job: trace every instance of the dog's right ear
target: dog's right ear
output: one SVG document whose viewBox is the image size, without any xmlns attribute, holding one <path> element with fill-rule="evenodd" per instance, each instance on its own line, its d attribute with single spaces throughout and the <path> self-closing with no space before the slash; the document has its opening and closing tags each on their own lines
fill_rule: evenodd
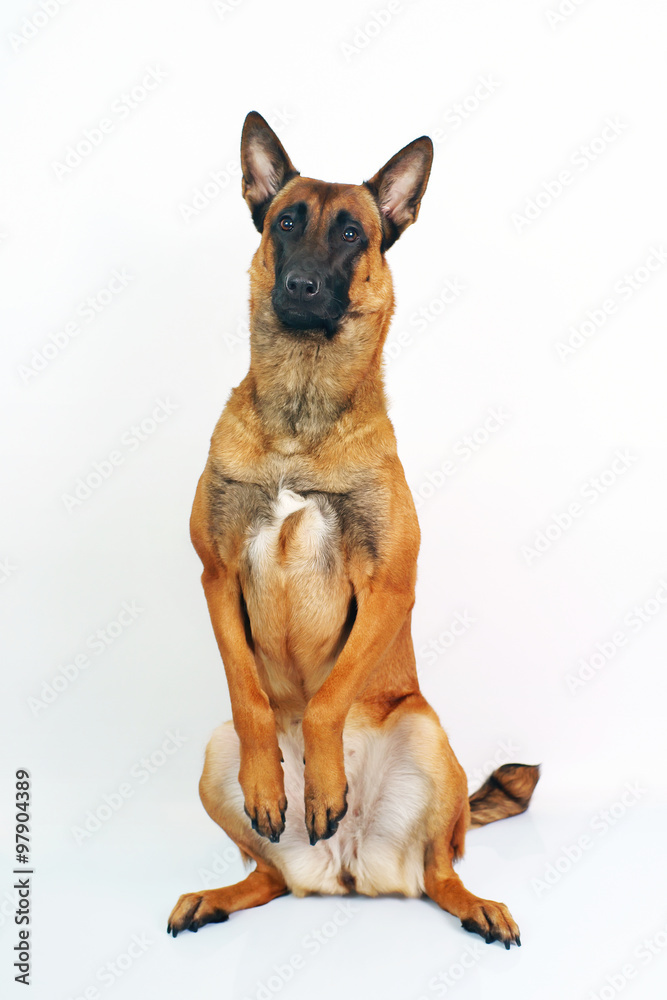
<svg viewBox="0 0 667 1000">
<path fill-rule="evenodd" d="M 299 171 L 295 169 L 276 134 L 261 115 L 255 111 L 251 111 L 245 119 L 241 141 L 242 194 L 251 211 L 253 220 L 258 232 L 262 231 L 265 216 L 272 199 L 288 180 L 299 175 Z"/>
</svg>

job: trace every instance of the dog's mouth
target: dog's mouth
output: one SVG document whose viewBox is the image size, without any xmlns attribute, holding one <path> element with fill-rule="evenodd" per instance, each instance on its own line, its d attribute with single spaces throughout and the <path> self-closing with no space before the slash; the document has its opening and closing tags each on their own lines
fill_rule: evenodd
<svg viewBox="0 0 667 1000">
<path fill-rule="evenodd" d="M 344 310 L 333 307 L 326 310 L 311 310 L 293 305 L 287 305 L 280 301 L 278 297 L 274 295 L 272 301 L 274 311 L 281 324 L 289 330 L 301 334 L 308 332 L 323 332 L 329 339 L 333 337 L 344 314 Z"/>
</svg>

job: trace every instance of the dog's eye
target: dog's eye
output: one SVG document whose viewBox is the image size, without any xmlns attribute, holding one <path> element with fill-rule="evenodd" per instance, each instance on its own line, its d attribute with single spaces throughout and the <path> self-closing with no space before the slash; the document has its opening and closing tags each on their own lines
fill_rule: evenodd
<svg viewBox="0 0 667 1000">
<path fill-rule="evenodd" d="M 357 229 L 352 226 L 347 226 L 343 233 L 343 239 L 348 242 L 355 242 L 359 237 L 359 233 Z"/>
<path fill-rule="evenodd" d="M 294 221 L 290 216 L 286 215 L 280 219 L 280 226 L 282 230 L 287 231 L 291 231 L 294 227 Z"/>
</svg>

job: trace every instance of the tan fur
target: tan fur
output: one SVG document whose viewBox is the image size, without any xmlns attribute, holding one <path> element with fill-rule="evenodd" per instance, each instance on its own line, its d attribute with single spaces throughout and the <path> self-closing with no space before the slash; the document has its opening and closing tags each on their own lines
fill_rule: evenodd
<svg viewBox="0 0 667 1000">
<path fill-rule="evenodd" d="M 181 897 L 169 920 L 174 933 L 227 911 L 265 902 L 282 891 L 426 894 L 489 940 L 518 941 L 518 929 L 502 904 L 476 898 L 464 889 L 450 866 L 464 851 L 465 832 L 471 822 L 465 776 L 434 713 L 420 693 L 410 631 L 420 530 L 386 410 L 381 355 L 395 301 L 382 243 L 416 218 L 431 163 L 426 140 L 416 140 L 364 186 L 328 184 L 300 177 L 260 116 L 249 116 L 243 132 L 244 193 L 254 213 L 272 196 L 263 220 L 262 238 L 250 268 L 251 365 L 245 380 L 233 391 L 213 434 L 208 462 L 198 486 L 191 519 L 192 541 L 204 565 L 202 580 L 230 691 L 234 723 L 221 726 L 210 741 L 200 787 L 205 809 L 258 867 L 253 883 Z M 343 208 L 360 221 L 369 240 L 349 284 L 349 306 L 331 339 L 312 331 L 296 337 L 282 326 L 271 306 L 276 267 L 270 226 L 295 201 L 308 204 L 310 241 L 324 247 L 331 222 Z M 494 800 L 495 818 L 512 813 Z"/>
</svg>

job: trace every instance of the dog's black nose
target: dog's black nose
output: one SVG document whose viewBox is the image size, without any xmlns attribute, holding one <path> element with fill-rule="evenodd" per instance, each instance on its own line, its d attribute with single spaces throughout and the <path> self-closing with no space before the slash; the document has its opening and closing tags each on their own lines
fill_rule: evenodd
<svg viewBox="0 0 667 1000">
<path fill-rule="evenodd" d="M 285 281 L 285 287 L 289 296 L 300 301 L 311 300 L 317 295 L 320 289 L 320 282 L 317 278 L 294 271 L 290 271 L 286 276 Z"/>
</svg>

